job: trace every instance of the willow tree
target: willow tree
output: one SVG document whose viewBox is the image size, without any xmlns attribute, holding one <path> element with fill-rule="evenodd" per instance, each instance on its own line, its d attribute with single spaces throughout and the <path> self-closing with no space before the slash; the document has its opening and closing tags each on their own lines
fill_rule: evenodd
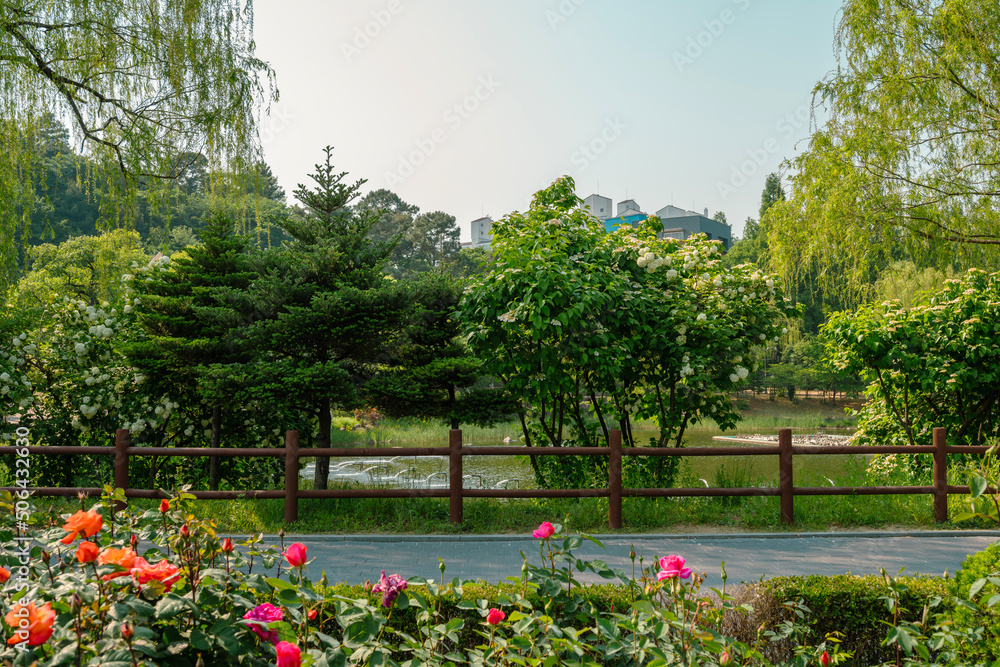
<svg viewBox="0 0 1000 667">
<path fill-rule="evenodd" d="M 997 265 L 1000 236 L 1000 75 L 995 64 L 1000 60 L 1000 7 L 995 0 L 846 0 L 835 41 L 839 66 L 814 88 L 814 103 L 828 112 L 828 119 L 812 134 L 806 151 L 792 161 L 790 200 L 776 204 L 768 213 L 768 240 L 773 264 L 786 272 L 815 269 L 831 289 L 857 302 L 868 297 L 875 278 L 893 261 L 907 257 L 922 265 Z"/>
<path fill-rule="evenodd" d="M 139 1 L 55 0 L 43 2 L 0 0 L 0 155 L 0 202 L 0 300 L 16 269 L 17 245 L 35 202 L 32 174 L 38 163 L 39 121 L 49 113 L 69 121 L 74 143 L 89 157 L 92 173 L 80 175 L 94 188 L 106 190 L 113 196 L 103 198 L 105 224 L 128 224 L 135 215 L 133 195 L 140 187 L 159 192 L 185 171 L 192 156 L 205 155 L 212 165 L 236 171 L 260 159 L 257 129 L 262 102 L 276 98 L 271 68 L 254 56 L 252 4 L 238 0 Z"/>
</svg>

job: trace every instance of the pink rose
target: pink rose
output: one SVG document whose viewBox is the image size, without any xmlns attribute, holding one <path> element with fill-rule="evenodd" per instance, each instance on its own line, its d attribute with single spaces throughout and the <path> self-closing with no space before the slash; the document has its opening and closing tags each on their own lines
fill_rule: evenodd
<svg viewBox="0 0 1000 667">
<path fill-rule="evenodd" d="M 296 645 L 283 641 L 276 644 L 277 663 L 277 667 L 301 667 L 301 655 L 300 650 Z"/>
<path fill-rule="evenodd" d="M 380 581 L 371 588 L 372 592 L 383 593 L 382 603 L 385 608 L 389 608 L 401 591 L 407 588 L 408 582 L 398 574 L 392 574 L 387 577 L 384 570 L 382 570 Z"/>
<path fill-rule="evenodd" d="M 279 636 L 277 631 L 267 628 L 267 624 L 273 622 L 283 620 L 283 614 L 282 610 L 269 603 L 263 603 L 245 614 L 243 618 L 250 622 L 246 625 L 263 640 L 276 645 Z"/>
<path fill-rule="evenodd" d="M 657 579 L 661 581 L 665 579 L 678 577 L 685 579 L 689 578 L 692 572 L 690 568 L 684 567 L 686 561 L 683 557 L 675 555 L 669 555 L 660 559 L 659 563 L 661 570 L 657 575 Z"/>
<path fill-rule="evenodd" d="M 301 567 L 307 561 L 307 548 L 304 544 L 298 543 L 294 543 L 288 547 L 285 553 L 285 556 L 289 564 L 294 567 Z"/>
<path fill-rule="evenodd" d="M 486 620 L 486 622 L 490 625 L 496 626 L 504 620 L 506 616 L 504 612 L 500 610 L 495 608 L 491 608 L 488 613 Z"/>
<path fill-rule="evenodd" d="M 532 534 L 534 538 L 541 539 L 549 539 L 555 532 L 555 527 L 549 522 L 543 522 Z"/>
</svg>

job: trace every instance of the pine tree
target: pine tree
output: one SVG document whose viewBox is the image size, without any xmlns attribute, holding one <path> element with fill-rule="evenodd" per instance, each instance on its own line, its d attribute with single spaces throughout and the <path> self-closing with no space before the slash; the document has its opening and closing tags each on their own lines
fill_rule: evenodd
<svg viewBox="0 0 1000 667">
<path fill-rule="evenodd" d="M 461 325 L 454 314 L 461 299 L 463 282 L 448 274 L 427 272 L 421 275 L 413 284 L 414 311 L 389 363 L 382 365 L 364 390 L 367 400 L 386 414 L 393 417 L 409 416 L 440 419 L 456 430 L 464 423 L 489 426 L 517 412 L 518 406 L 502 389 L 475 387 L 481 379 L 482 361 L 472 354 L 461 338 Z"/>
<path fill-rule="evenodd" d="M 210 220 L 202 232 L 203 245 L 187 247 L 187 256 L 171 262 L 171 270 L 152 274 L 152 281 L 136 280 L 136 291 L 141 301 L 140 320 L 147 336 L 124 347 L 124 351 L 134 365 L 145 371 L 150 382 L 164 384 L 171 394 L 188 396 L 192 405 L 208 396 L 211 422 L 211 448 L 222 446 L 224 412 L 232 406 L 231 398 L 223 392 L 212 392 L 210 383 L 205 382 L 208 369 L 249 361 L 250 350 L 236 343 L 234 336 L 238 324 L 232 311 L 220 302 L 227 292 L 245 292 L 254 276 L 249 265 L 250 239 L 234 233 L 232 220 L 219 216 Z M 220 458 L 211 457 L 209 467 L 209 488 L 217 491 L 221 477 Z"/>
<path fill-rule="evenodd" d="M 368 233 L 378 218 L 374 213 L 353 211 L 349 206 L 366 180 L 345 184 L 346 172 L 336 172 L 331 161 L 332 147 L 324 148 L 325 160 L 311 176 L 315 187 L 298 186 L 294 193 L 306 210 L 306 216 L 288 220 L 283 227 L 293 239 L 280 249 L 264 253 L 261 275 L 253 290 L 253 308 L 266 317 L 252 324 L 248 338 L 265 360 L 257 364 L 256 374 L 274 378 L 274 369 L 280 365 L 294 375 L 294 391 L 289 392 L 317 421 L 316 447 L 330 447 L 331 408 L 335 403 L 348 408 L 355 400 L 354 390 L 367 364 L 376 361 L 404 324 L 410 301 L 406 288 L 386 277 L 383 269 L 393 244 L 371 240 Z M 318 456 L 316 464 L 315 489 L 326 489 L 330 458 Z"/>
</svg>

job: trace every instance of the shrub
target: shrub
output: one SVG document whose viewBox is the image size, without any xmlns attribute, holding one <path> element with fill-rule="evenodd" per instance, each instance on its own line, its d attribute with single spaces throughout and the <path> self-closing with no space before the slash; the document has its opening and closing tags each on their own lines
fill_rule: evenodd
<svg viewBox="0 0 1000 667">
<path fill-rule="evenodd" d="M 963 562 L 952 583 L 952 594 L 964 600 L 974 597 L 969 593 L 978 592 L 984 597 L 997 593 L 997 585 L 1000 581 L 985 579 L 1000 576 L 1000 543 L 996 543 L 977 553 L 969 556 Z M 956 608 L 955 615 L 956 623 L 968 626 L 983 626 L 985 635 L 983 644 L 971 653 L 978 658 L 983 658 L 1000 656 L 1000 608 L 988 605 L 984 608 L 971 609 L 963 604 Z M 972 588 L 984 580 L 977 589 Z"/>
<path fill-rule="evenodd" d="M 821 637 L 840 632 L 843 650 L 854 655 L 854 664 L 863 665 L 877 664 L 895 657 L 895 649 L 883 646 L 887 631 L 886 622 L 894 626 L 894 615 L 885 602 L 892 592 L 885 577 L 876 575 L 839 575 L 835 576 L 777 577 L 750 585 L 736 597 L 741 602 L 748 602 L 755 610 L 749 619 L 732 618 L 726 628 L 739 640 L 748 641 L 762 624 L 771 629 L 790 617 L 791 611 L 783 603 L 792 600 L 801 601 L 810 611 L 808 625 L 816 635 Z M 922 619 L 925 605 L 935 597 L 948 595 L 948 581 L 933 577 L 907 577 L 895 580 L 904 587 L 896 602 L 902 621 L 918 621 Z M 786 644 L 772 644 L 769 657 L 773 659 L 790 659 L 791 647 Z"/>
<path fill-rule="evenodd" d="M 19 638 L 19 614 L 25 616 L 22 646 L 3 645 L 0 660 L 19 665 L 99 664 L 109 666 L 271 665 L 279 658 L 283 665 L 416 664 L 679 664 L 692 665 L 763 664 L 760 648 L 771 639 L 766 635 L 744 644 L 721 633 L 723 613 L 736 611 L 724 589 L 708 597 L 700 592 L 700 582 L 676 555 L 660 559 L 658 568 L 639 568 L 638 578 L 612 571 L 601 561 L 580 561 L 572 553 L 589 536 L 564 536 L 560 525 L 540 533 L 541 567 L 524 562 L 520 575 L 499 586 L 446 584 L 392 575 L 361 589 L 312 582 L 306 575 L 305 547 L 292 545 L 283 554 L 254 537 L 238 547 L 219 538 L 210 522 L 197 519 L 190 513 L 192 496 L 182 491 L 158 508 L 136 514 L 110 511 L 123 494 L 108 488 L 98 504 L 67 516 L 63 528 L 34 524 L 26 566 L 18 564 L 18 538 L 25 537 L 23 524 L 0 530 L 4 564 L 14 572 L 0 571 L 5 610 L 3 631 L 8 640 Z M 814 664 L 825 650 L 839 658 L 834 646 L 793 642 L 801 664 Z M 625 584 L 613 587 L 581 587 L 576 577 L 582 569 Z M 802 638 L 805 628 L 793 621 L 777 628 L 774 639 Z M 15 517 L 13 499 L 7 494 L 5 520 Z M 260 572 L 280 563 L 275 577 Z"/>
</svg>

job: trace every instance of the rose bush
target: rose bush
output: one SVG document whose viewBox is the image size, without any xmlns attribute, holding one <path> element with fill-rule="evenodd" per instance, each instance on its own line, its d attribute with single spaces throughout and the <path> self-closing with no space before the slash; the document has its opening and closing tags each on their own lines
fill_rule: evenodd
<svg viewBox="0 0 1000 667">
<path fill-rule="evenodd" d="M 743 613 L 726 592 L 724 569 L 722 589 L 702 593 L 703 576 L 693 572 L 680 555 L 665 555 L 648 568 L 632 554 L 632 573 L 611 569 L 602 560 L 580 561 L 572 552 L 591 536 L 566 534 L 562 525 L 546 522 L 537 533 L 542 564 L 523 563 L 520 576 L 492 600 L 463 598 L 463 582 L 440 583 L 391 573 L 358 595 L 339 595 L 322 580 L 316 584 L 307 577 L 305 544 L 291 551 L 299 565 L 283 569 L 289 548 L 263 547 L 258 536 L 227 552 L 211 523 L 194 518 L 189 493 L 175 495 L 165 516 L 158 510 L 110 513 L 117 496 L 109 490 L 98 505 L 64 518 L 64 525 L 35 525 L 30 536 L 3 528 L 0 533 L 6 555 L 14 553 L 20 537 L 28 540 L 30 556 L 23 567 L 14 556 L 3 556 L 14 573 L 3 586 L 5 647 L 0 658 L 16 666 L 36 664 L 55 665 L 277 665 L 281 667 L 348 665 L 591 665 L 772 665 L 765 655 L 771 641 L 792 642 L 795 658 L 781 665 L 841 664 L 848 657 L 833 638 L 812 636 L 802 604 L 789 603 L 790 619 L 760 631 L 750 643 L 734 639 L 722 631 L 725 615 Z M 901 622 L 891 628 L 886 642 L 900 648 L 901 665 L 962 664 L 962 647 L 972 647 L 980 630 L 956 628 L 951 620 L 927 616 L 924 625 Z M 620 583 L 627 603 L 621 608 L 600 612 L 582 593 L 578 577 L 583 570 Z M 99 558 L 83 563 L 63 540 L 90 511 L 102 516 L 102 527 L 86 541 L 81 533 L 73 540 L 98 546 Z M 441 610 L 445 598 L 457 600 L 457 609 L 472 615 L 448 618 Z M 980 600 L 993 593 L 985 579 L 975 592 Z M 416 625 L 394 620 L 405 611 Z M 890 600 L 898 600 L 898 586 L 894 581 Z"/>
</svg>

